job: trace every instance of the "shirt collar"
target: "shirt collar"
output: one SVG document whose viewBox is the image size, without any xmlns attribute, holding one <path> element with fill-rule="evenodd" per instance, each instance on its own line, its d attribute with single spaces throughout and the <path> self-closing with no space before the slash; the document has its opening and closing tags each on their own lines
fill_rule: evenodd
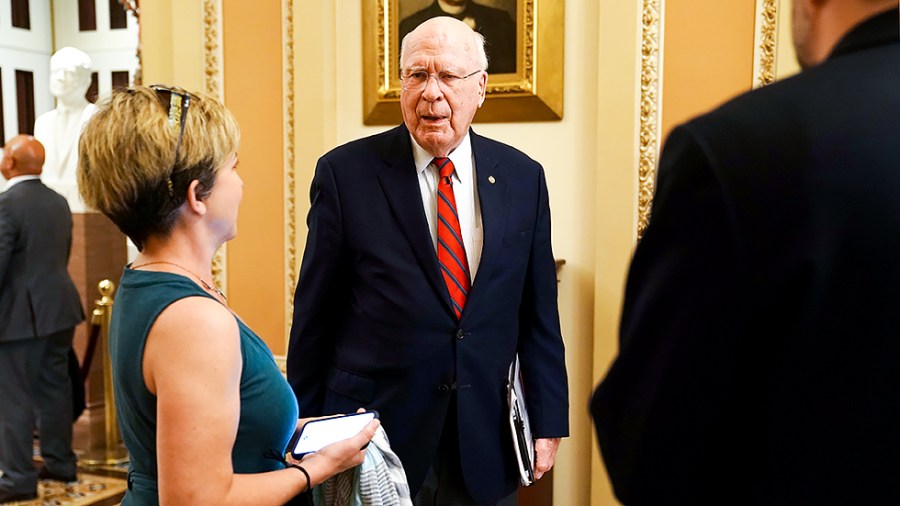
<svg viewBox="0 0 900 506">
<path fill-rule="evenodd" d="M 448 157 L 453 163 L 457 170 L 455 172 L 457 179 L 462 183 L 469 183 L 472 177 L 471 170 L 462 170 L 460 169 L 472 166 L 472 155 L 471 140 L 468 131 L 460 144 L 450 153 Z M 425 170 L 435 157 L 430 154 L 416 142 L 410 133 L 410 137 L 413 149 L 413 155 L 417 173 L 421 174 Z"/>
<path fill-rule="evenodd" d="M 23 175 L 19 176 L 16 176 L 8 180 L 2 190 L 0 190 L 0 193 L 7 191 L 15 185 L 24 181 L 40 179 L 40 176 L 36 175 Z"/>
</svg>

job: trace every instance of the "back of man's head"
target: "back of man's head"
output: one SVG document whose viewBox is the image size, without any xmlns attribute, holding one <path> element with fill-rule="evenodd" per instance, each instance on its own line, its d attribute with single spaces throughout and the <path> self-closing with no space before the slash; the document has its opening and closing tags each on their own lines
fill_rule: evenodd
<svg viewBox="0 0 900 506">
<path fill-rule="evenodd" d="M 0 164 L 4 178 L 9 179 L 13 177 L 27 175 L 40 175 L 41 173 L 45 158 L 45 151 L 43 145 L 36 139 L 29 135 L 19 135 L 9 140 L 3 148 L 3 155 Z"/>
</svg>

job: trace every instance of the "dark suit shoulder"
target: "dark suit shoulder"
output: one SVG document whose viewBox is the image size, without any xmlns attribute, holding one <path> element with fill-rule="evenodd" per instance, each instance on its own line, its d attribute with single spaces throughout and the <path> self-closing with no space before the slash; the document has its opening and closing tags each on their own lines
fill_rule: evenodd
<svg viewBox="0 0 900 506">
<path fill-rule="evenodd" d="M 481 165 L 485 159 L 515 166 L 519 170 L 528 170 L 536 174 L 542 171 L 541 164 L 522 151 L 512 146 L 499 141 L 478 135 L 473 132 L 471 134 L 472 149 L 475 155 L 476 165 Z"/>
<path fill-rule="evenodd" d="M 889 44 L 835 58 L 795 76 L 740 96 L 674 130 L 663 148 L 658 175 L 658 187 L 703 173 L 714 181 L 734 222 L 732 229 L 736 238 L 758 245 L 785 243 L 793 238 L 799 240 L 797 229 L 812 230 L 807 221 L 828 215 L 835 194 L 854 195 L 854 211 L 858 216 L 878 216 L 877 209 L 864 208 L 868 202 L 893 202 L 894 188 L 900 187 L 893 162 L 898 131 L 896 113 L 900 107 L 900 44 Z M 790 194 L 797 198 L 775 198 Z M 840 206 L 850 209 L 843 199 Z"/>
<path fill-rule="evenodd" d="M 412 159 L 411 143 L 406 129 L 403 125 L 366 137 L 353 140 L 332 149 L 320 157 L 319 165 L 327 165 L 336 173 L 371 171 L 376 167 L 382 166 L 385 160 L 407 156 Z"/>
<path fill-rule="evenodd" d="M 326 153 L 321 157 L 331 160 L 339 160 L 349 158 L 355 159 L 369 157 L 375 155 L 383 157 L 393 143 L 403 141 L 402 136 L 409 136 L 407 131 L 403 125 L 362 138 L 355 139 L 336 147 Z"/>
<path fill-rule="evenodd" d="M 771 176 L 784 176 L 788 167 L 814 167 L 817 161 L 833 158 L 837 149 L 847 153 L 862 149 L 876 139 L 884 139 L 883 147 L 891 144 L 896 127 L 896 111 L 900 109 L 900 89 L 895 84 L 900 81 L 900 43 L 870 49 L 833 59 L 797 75 L 736 97 L 714 110 L 690 121 L 678 128 L 681 133 L 689 133 L 718 175 L 724 179 L 739 178 L 738 185 L 747 180 L 762 181 L 766 178 L 752 176 L 762 171 Z"/>
<path fill-rule="evenodd" d="M 39 180 L 29 180 L 18 183 L 8 190 L 0 194 L 0 198 L 8 202 L 10 206 L 33 208 L 37 207 L 53 209 L 69 213 L 69 208 L 68 203 L 64 197 L 55 191 L 45 185 Z"/>
<path fill-rule="evenodd" d="M 900 44 L 891 44 L 871 48 L 831 59 L 818 66 L 767 86 L 735 97 L 716 109 L 689 122 L 690 129 L 712 136 L 721 131 L 723 126 L 745 127 L 747 132 L 756 131 L 773 138 L 782 133 L 794 138 L 798 137 L 797 126 L 804 125 L 818 129 L 827 125 L 846 128 L 847 123 L 840 123 L 850 117 L 865 115 L 867 110 L 884 110 L 888 104 L 877 102 L 882 98 L 896 103 L 900 96 L 896 84 L 900 78 Z"/>
</svg>

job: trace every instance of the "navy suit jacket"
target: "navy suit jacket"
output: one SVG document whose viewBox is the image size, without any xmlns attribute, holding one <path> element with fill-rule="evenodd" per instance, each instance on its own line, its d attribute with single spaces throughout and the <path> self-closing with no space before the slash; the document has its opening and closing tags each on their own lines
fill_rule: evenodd
<svg viewBox="0 0 900 506">
<path fill-rule="evenodd" d="M 67 270 L 72 238 L 72 217 L 65 199 L 38 180 L 25 180 L 0 194 L 0 342 L 4 342 L 43 337 L 74 327 L 85 319 L 80 298 Z"/>
<path fill-rule="evenodd" d="M 741 504 L 764 505 L 900 504 L 900 343 L 900 40 L 896 9 L 861 24 L 842 40 L 827 61 L 796 76 L 752 92 L 674 130 L 662 154 L 652 219 L 632 261 L 622 316 L 620 353 L 593 398 L 592 410 L 603 455 L 617 496 L 625 504 Z"/>
<path fill-rule="evenodd" d="M 308 216 L 309 233 L 296 294 L 287 366 L 289 380 L 299 400 L 301 417 L 354 411 L 361 406 L 378 410 L 392 446 L 403 462 L 414 496 L 435 456 L 452 393 L 456 392 L 460 457 L 468 491 L 477 501 L 493 501 L 513 491 L 517 478 L 508 420 L 505 389 L 508 368 L 516 352 L 520 354 L 531 422 L 537 437 L 566 437 L 568 430 L 568 396 L 563 344 L 558 319 L 555 267 L 550 241 L 550 216 L 544 172 L 539 164 L 513 148 L 471 133 L 485 241 L 479 267 L 460 321 L 455 316 L 439 267 L 423 207 L 408 130 L 402 126 L 337 148 L 319 159 L 311 191 L 312 206 Z"/>
</svg>

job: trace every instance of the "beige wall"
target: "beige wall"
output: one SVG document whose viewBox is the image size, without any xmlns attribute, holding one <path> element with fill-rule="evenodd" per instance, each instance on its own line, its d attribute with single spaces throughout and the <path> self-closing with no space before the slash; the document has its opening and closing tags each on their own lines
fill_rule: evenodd
<svg viewBox="0 0 900 506">
<path fill-rule="evenodd" d="M 565 110 L 562 122 L 475 124 L 476 132 L 517 146 L 545 166 L 550 191 L 555 255 L 567 261 L 561 272 L 559 303 L 570 377 L 572 436 L 561 445 L 554 481 L 554 501 L 556 505 L 614 504 L 593 435 L 586 407 L 593 387 L 602 377 L 614 355 L 623 284 L 636 233 L 638 179 L 642 9 L 644 0 L 567 0 L 565 18 Z M 293 245 L 299 257 L 305 240 L 309 185 L 317 157 L 338 144 L 389 128 L 362 126 L 361 1 L 331 0 L 255 1 L 223 0 L 224 88 L 226 102 L 242 124 L 241 173 L 246 183 L 238 236 L 229 246 L 227 264 L 229 301 L 279 355 L 285 351 L 286 296 L 294 274 L 285 265 Z M 662 102 L 661 132 L 752 86 L 755 1 L 680 0 L 664 6 L 660 97 Z M 203 88 L 202 0 L 160 0 L 143 4 L 145 82 L 162 81 Z M 284 184 L 283 113 L 282 60 L 286 45 L 282 37 L 282 7 L 293 4 L 294 40 L 294 191 Z M 294 244 L 284 227 L 285 202 L 294 204 Z"/>
<path fill-rule="evenodd" d="M 593 139 L 595 161 L 590 169 L 598 175 L 590 189 L 595 194 L 593 206 L 586 211 L 593 215 L 593 230 L 587 230 L 587 237 L 593 237 L 591 261 L 591 283 L 586 289 L 592 291 L 593 303 L 584 310 L 584 315 L 593 314 L 592 336 L 581 351 L 591 359 L 590 368 L 586 373 L 571 378 L 569 382 L 587 391 L 581 406 L 575 403 L 575 408 L 586 409 L 589 393 L 605 372 L 615 353 L 619 314 L 626 271 L 636 233 L 637 195 L 636 169 L 638 165 L 640 84 L 641 5 L 638 1 L 601 0 L 596 25 L 598 51 L 593 60 L 579 61 L 579 66 L 596 67 L 596 130 L 587 134 Z M 603 464 L 598 454 L 596 439 L 592 433 L 571 443 L 580 451 L 590 452 L 589 467 L 577 465 L 566 470 L 576 477 L 573 484 L 580 487 L 581 479 L 590 470 L 590 486 L 586 488 L 592 505 L 615 504 Z M 582 418 L 589 431 L 593 430 L 586 416 L 576 411 L 572 416 Z M 576 502 L 565 502 L 565 495 L 558 493 L 556 504 L 580 504 Z"/>
<path fill-rule="evenodd" d="M 205 69 L 211 66 L 225 72 L 219 86 L 227 105 L 239 121 L 242 131 L 239 172 L 244 180 L 244 197 L 238 222 L 238 237 L 227 245 L 226 283 L 230 306 L 269 344 L 275 354 L 285 354 L 284 250 L 284 212 L 282 120 L 282 69 L 281 4 L 277 2 L 247 2 L 239 0 L 223 0 L 219 12 L 222 30 L 213 29 L 221 38 L 223 57 L 212 66 L 206 60 L 204 46 L 207 34 L 204 28 L 204 6 L 200 0 L 147 1 L 142 7 L 142 42 L 144 83 L 172 83 L 191 90 L 208 90 L 205 80 L 218 77 L 205 75 Z M 259 30 L 261 26 L 274 27 L 269 30 Z"/>
<path fill-rule="evenodd" d="M 238 222 L 238 236 L 228 246 L 228 285 L 229 303 L 242 317 L 269 345 L 275 354 L 285 354 L 284 254 L 285 250 L 284 229 L 282 69 L 281 3 L 270 1 L 222 0 L 222 18 L 224 93 L 226 106 L 234 113 L 241 126 L 242 141 L 239 152 L 239 173 L 244 180 L 244 196 Z"/>
<path fill-rule="evenodd" d="M 141 32 L 143 80 L 144 84 L 164 83 L 177 84 L 187 89 L 194 90 L 203 90 L 203 26 L 202 11 L 199 0 L 187 0 L 177 3 L 173 8 L 174 0 L 147 2 L 141 6 Z"/>
<path fill-rule="evenodd" d="M 692 0 L 666 2 L 664 37 L 664 81 L 662 131 L 665 138 L 671 128 L 697 114 L 711 109 L 728 99 L 751 88 L 753 71 L 754 22 L 757 0 Z"/>
<path fill-rule="evenodd" d="M 784 4 L 778 13 L 777 47 L 776 58 L 776 75 L 778 79 L 786 78 L 800 71 L 799 65 L 796 59 L 796 54 L 791 39 L 791 10 L 789 4 L 782 2 Z"/>
</svg>

